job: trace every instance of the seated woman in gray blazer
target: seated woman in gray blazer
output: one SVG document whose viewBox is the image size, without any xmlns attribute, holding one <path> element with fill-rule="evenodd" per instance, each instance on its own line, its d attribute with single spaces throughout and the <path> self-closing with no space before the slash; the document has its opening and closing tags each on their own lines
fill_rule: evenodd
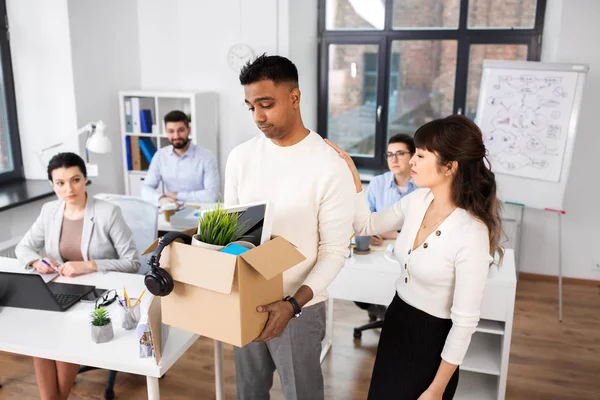
<svg viewBox="0 0 600 400">
<path fill-rule="evenodd" d="M 35 222 L 16 247 L 15 251 L 17 258 L 27 266 L 32 267 L 42 274 L 57 272 L 64 276 L 75 276 L 97 271 L 137 272 L 140 266 L 138 253 L 134 243 L 132 233 L 123 218 L 119 207 L 107 202 L 94 199 L 86 194 L 87 173 L 85 163 L 76 153 L 59 153 L 50 160 L 47 170 L 48 176 L 59 199 L 45 204 Z M 34 358 L 34 364 L 38 385 L 42 399 L 67 399 L 79 369 L 79 365 L 44 359 Z"/>
</svg>

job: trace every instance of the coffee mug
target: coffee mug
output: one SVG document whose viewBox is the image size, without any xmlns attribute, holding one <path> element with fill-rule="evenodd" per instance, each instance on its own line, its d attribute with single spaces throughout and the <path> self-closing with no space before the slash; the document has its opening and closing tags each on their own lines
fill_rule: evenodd
<svg viewBox="0 0 600 400">
<path fill-rule="evenodd" d="M 177 205 L 173 203 L 169 203 L 161 206 L 166 222 L 170 222 L 170 218 L 176 213 L 177 209 Z"/>
<path fill-rule="evenodd" d="M 362 236 L 356 235 L 355 238 L 355 249 L 358 251 L 366 251 L 370 249 L 371 236 Z"/>
</svg>

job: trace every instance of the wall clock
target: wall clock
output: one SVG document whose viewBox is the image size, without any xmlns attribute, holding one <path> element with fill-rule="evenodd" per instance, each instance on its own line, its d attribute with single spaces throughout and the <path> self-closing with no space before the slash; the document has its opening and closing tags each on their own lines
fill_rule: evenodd
<svg viewBox="0 0 600 400">
<path fill-rule="evenodd" d="M 238 43 L 230 47 L 227 56 L 228 63 L 231 68 L 237 73 L 239 73 L 242 67 L 248 62 L 254 60 L 254 52 L 251 47 L 247 45 L 242 43 Z"/>
</svg>

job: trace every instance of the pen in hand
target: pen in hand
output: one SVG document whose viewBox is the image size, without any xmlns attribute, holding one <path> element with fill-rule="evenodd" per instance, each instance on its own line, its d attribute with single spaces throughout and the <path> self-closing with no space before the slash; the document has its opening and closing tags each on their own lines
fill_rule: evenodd
<svg viewBox="0 0 600 400">
<path fill-rule="evenodd" d="M 59 270 L 44 259 L 41 259 L 42 263 L 43 263 L 54 270 L 55 272 L 59 273 Z"/>
</svg>

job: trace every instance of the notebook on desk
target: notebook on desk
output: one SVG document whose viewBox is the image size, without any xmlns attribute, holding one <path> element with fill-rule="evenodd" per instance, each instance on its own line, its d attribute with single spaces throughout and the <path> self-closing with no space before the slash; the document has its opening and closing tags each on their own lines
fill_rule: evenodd
<svg viewBox="0 0 600 400">
<path fill-rule="evenodd" d="M 93 290 L 96 286 L 52 282 L 46 283 L 39 274 L 3 272 L 0 271 L 0 306 L 52 311 L 65 311 L 81 300 L 81 298 Z"/>
</svg>

